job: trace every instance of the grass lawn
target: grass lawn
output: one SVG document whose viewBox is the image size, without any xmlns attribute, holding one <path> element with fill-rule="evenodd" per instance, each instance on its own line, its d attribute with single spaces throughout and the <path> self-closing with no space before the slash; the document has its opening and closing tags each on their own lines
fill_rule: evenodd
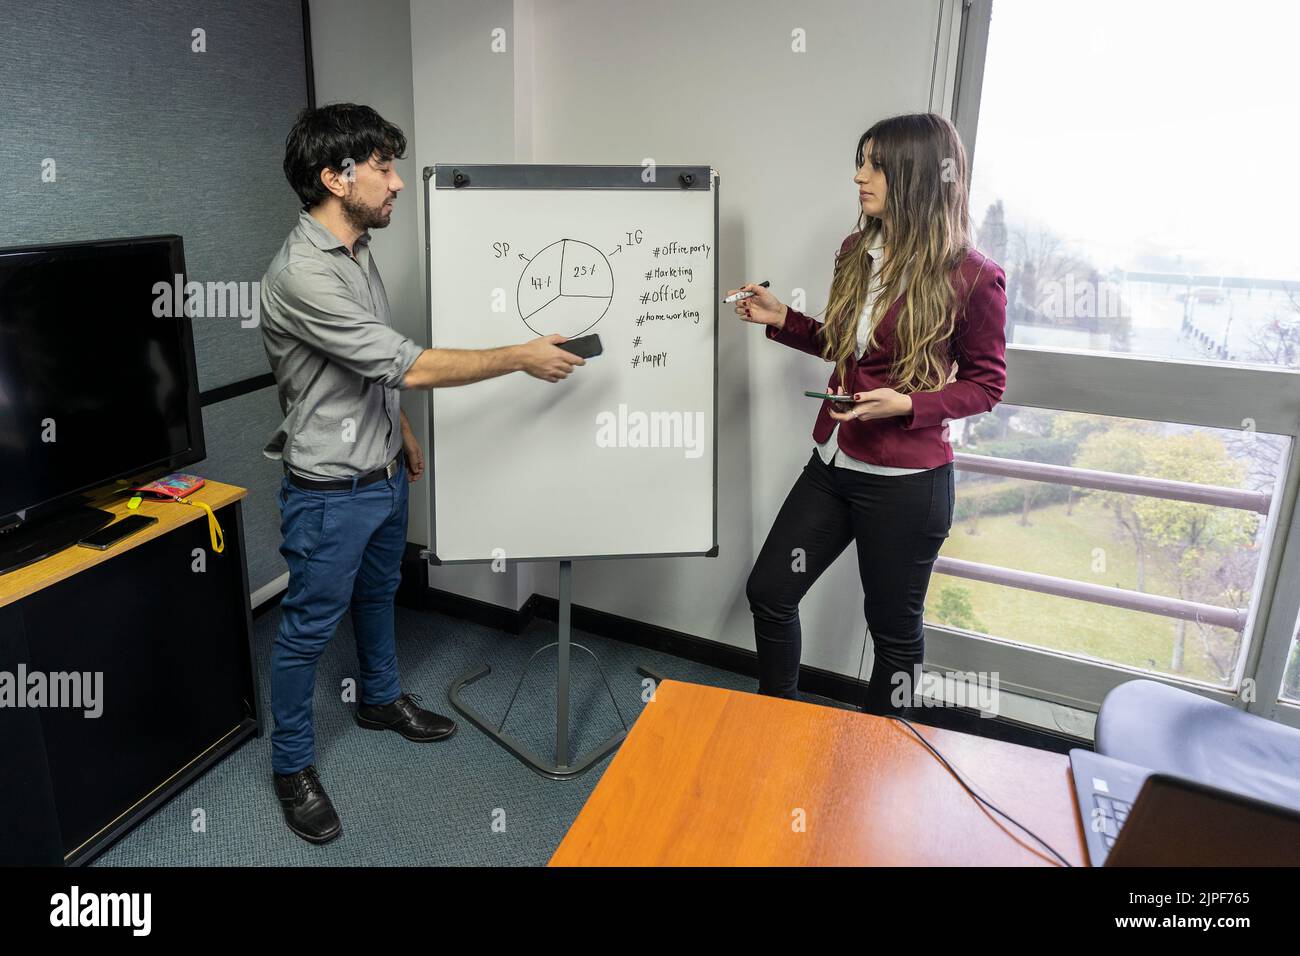
<svg viewBox="0 0 1300 956">
<path fill-rule="evenodd" d="M 962 588 L 969 594 L 973 613 L 983 632 L 1002 638 L 1170 674 L 1176 620 L 1156 615 L 939 574 L 931 578 L 927 607 L 935 607 L 943 588 Z M 1136 555 L 1132 541 L 1095 498 L 1081 498 L 1068 516 L 1064 502 L 1029 512 L 1029 526 L 1021 527 L 1019 513 L 980 517 L 977 534 L 970 534 L 971 520 L 956 521 L 940 555 L 1132 590 L 1136 588 Z M 1213 663 L 1206 656 L 1194 623 L 1187 622 L 1182 676 L 1224 684 Z M 1145 592 L 1177 597 L 1177 588 L 1160 564 L 1148 558 Z M 1215 647 L 1224 648 L 1237 636 L 1225 628 L 1214 628 Z M 1105 572 L 1093 571 L 1094 550 L 1104 548 Z"/>
</svg>

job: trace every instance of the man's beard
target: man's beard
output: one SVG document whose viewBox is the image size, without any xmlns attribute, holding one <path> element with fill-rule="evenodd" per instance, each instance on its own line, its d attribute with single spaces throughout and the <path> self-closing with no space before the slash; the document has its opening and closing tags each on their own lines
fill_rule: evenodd
<svg viewBox="0 0 1300 956">
<path fill-rule="evenodd" d="M 378 207 L 369 207 L 349 195 L 341 198 L 343 212 L 352 226 L 361 231 L 377 228 L 384 228 L 390 224 L 391 212 L 386 214 L 382 212 L 384 203 L 380 203 Z"/>
</svg>

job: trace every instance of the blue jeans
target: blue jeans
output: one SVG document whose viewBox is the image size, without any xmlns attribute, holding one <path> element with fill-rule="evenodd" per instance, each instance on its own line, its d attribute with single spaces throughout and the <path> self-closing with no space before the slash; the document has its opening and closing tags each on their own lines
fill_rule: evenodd
<svg viewBox="0 0 1300 956">
<path fill-rule="evenodd" d="M 272 654 L 272 762 L 274 773 L 295 773 L 314 762 L 313 700 L 316 665 L 345 611 L 351 610 L 359 664 L 359 703 L 382 705 L 395 701 L 401 692 L 395 648 L 394 599 L 400 580 L 400 565 L 407 534 L 408 482 L 404 467 L 391 478 L 358 489 L 334 491 L 305 490 L 283 479 L 278 497 L 283 541 L 280 550 L 289 566 L 289 585 L 281 604 L 281 617 Z"/>
</svg>

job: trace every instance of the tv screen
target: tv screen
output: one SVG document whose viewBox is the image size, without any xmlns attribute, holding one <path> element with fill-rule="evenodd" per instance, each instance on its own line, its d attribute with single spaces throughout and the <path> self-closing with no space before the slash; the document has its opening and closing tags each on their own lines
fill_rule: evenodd
<svg viewBox="0 0 1300 956">
<path fill-rule="evenodd" d="M 184 249 L 177 235 L 0 250 L 0 525 L 13 524 L 19 514 L 119 479 L 153 477 L 202 459 L 204 450 L 190 322 L 170 291 L 160 298 L 161 286 L 184 289 Z"/>
</svg>

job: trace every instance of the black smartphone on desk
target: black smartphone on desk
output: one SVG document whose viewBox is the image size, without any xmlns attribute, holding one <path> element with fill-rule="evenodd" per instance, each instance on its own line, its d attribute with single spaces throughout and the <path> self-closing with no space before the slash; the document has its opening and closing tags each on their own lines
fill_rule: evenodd
<svg viewBox="0 0 1300 956">
<path fill-rule="evenodd" d="M 80 546 L 103 551 L 129 536 L 157 522 L 158 517 L 134 514 L 110 524 L 79 541 Z"/>
</svg>

